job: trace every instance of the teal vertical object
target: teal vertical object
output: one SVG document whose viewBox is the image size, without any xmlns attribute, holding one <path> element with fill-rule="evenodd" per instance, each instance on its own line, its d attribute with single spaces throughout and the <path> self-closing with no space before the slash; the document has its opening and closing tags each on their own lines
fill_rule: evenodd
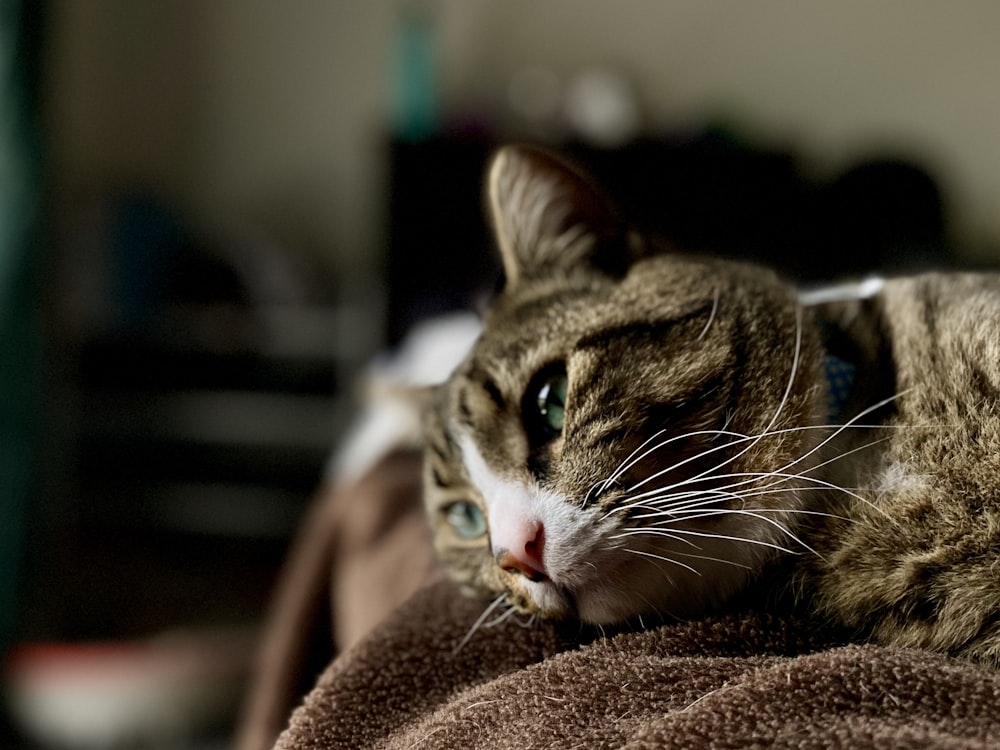
<svg viewBox="0 0 1000 750">
<path fill-rule="evenodd" d="M 396 40 L 394 74 L 394 128 L 396 137 L 409 142 L 424 140 L 434 135 L 438 128 L 438 107 L 436 43 L 433 18 L 428 11 L 417 8 L 409 8 L 402 13 Z"/>
<path fill-rule="evenodd" d="M 33 461 L 37 439 L 41 345 L 37 254 L 30 249 L 37 203 L 39 174 L 33 138 L 30 62 L 33 58 L 26 46 L 25 5 L 18 0 L 0 0 L 0 648 L 8 647 L 16 620 L 17 604 L 25 542 L 27 513 L 34 469 Z"/>
</svg>

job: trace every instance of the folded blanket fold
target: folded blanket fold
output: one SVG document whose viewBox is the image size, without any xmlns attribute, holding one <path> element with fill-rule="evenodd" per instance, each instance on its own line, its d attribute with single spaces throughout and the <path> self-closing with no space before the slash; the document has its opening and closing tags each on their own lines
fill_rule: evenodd
<svg viewBox="0 0 1000 750">
<path fill-rule="evenodd" d="M 571 624 L 518 622 L 515 616 L 468 633 L 486 605 L 462 598 L 448 583 L 438 583 L 422 590 L 368 636 L 329 667 L 279 739 L 277 748 L 533 748 L 850 747 L 923 747 L 984 748 L 1000 746 L 1000 673 L 943 655 L 852 643 L 812 621 L 752 612 L 604 637 Z"/>
</svg>

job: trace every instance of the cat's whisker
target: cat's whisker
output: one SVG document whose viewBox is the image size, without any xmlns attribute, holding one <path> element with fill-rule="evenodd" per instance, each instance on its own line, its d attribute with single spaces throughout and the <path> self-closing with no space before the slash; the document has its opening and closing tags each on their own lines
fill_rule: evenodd
<svg viewBox="0 0 1000 750">
<path fill-rule="evenodd" d="M 800 546 L 809 552 L 822 560 L 826 560 L 819 552 L 805 542 L 788 528 L 772 518 L 760 515 L 750 510 L 741 510 L 737 511 L 731 511 L 735 514 L 747 516 L 766 522 L 776 528 Z"/>
<path fill-rule="evenodd" d="M 703 505 L 721 498 L 738 498 L 739 494 L 732 490 L 752 484 L 768 477 L 780 477 L 780 481 L 769 486 L 793 479 L 805 480 L 815 486 L 821 486 L 832 490 L 846 492 L 851 492 L 832 483 L 802 474 L 781 474 L 774 472 L 735 472 L 711 477 L 695 477 L 645 493 L 616 510 L 633 510 L 654 505 L 662 509 L 663 505 L 692 497 L 698 499 L 696 505 Z M 711 487 L 701 490 L 697 489 L 675 492 L 676 488 L 708 481 L 726 480 L 739 479 L 742 480 L 718 487 Z"/>
<path fill-rule="evenodd" d="M 891 403 L 906 394 L 909 389 L 897 393 L 870 406 L 860 412 L 855 416 L 810 450 L 782 467 L 779 471 L 784 471 L 799 463 L 820 450 L 844 431 L 850 427 L 858 420 Z M 858 498 L 871 505 L 870 501 L 866 501 L 858 495 Z"/>
<path fill-rule="evenodd" d="M 753 570 L 752 566 L 733 560 L 705 555 L 699 555 L 688 553 L 673 551 L 671 554 L 683 556 L 684 557 L 719 563 L 748 570 Z"/>
<path fill-rule="evenodd" d="M 690 460 L 696 460 L 700 455 L 677 463 L 650 476 L 625 490 L 624 499 L 640 501 L 644 494 L 654 494 L 660 492 L 664 488 L 655 488 L 639 495 L 635 495 L 630 498 L 628 496 L 641 486 L 650 482 L 686 463 Z M 735 435 L 735 433 L 722 433 L 718 431 L 706 431 L 697 433 L 688 433 L 676 436 L 654 448 L 642 456 L 639 460 L 660 447 L 675 440 L 687 439 L 709 433 L 714 434 L 728 434 Z M 602 521 L 617 513 L 628 510 L 627 506 L 618 505 L 607 511 L 601 519 Z M 731 444 L 721 445 L 703 452 L 707 453 L 722 449 Z"/>
<path fill-rule="evenodd" d="M 505 595 L 501 594 L 494 599 L 486 608 L 473 624 L 465 636 L 453 650 L 453 655 L 459 653 L 486 621 L 495 610 L 505 602 Z"/>
<path fill-rule="evenodd" d="M 712 430 L 710 431 L 700 431 L 677 436 L 668 442 L 678 439 L 688 439 L 708 434 L 726 434 L 736 438 L 728 443 L 710 448 L 673 464 L 647 477 L 626 490 L 626 496 L 629 501 L 638 501 L 647 496 L 651 496 L 673 488 L 707 478 L 714 479 L 712 472 L 716 471 L 731 462 L 734 458 L 728 458 L 715 466 L 681 482 L 665 487 L 657 487 L 637 495 L 628 496 L 639 488 L 673 471 L 686 464 L 703 458 L 713 453 L 724 450 L 742 442 L 757 440 L 760 436 L 748 436 L 737 433 Z M 621 505 L 607 512 L 602 520 L 615 513 L 629 510 L 631 506 Z"/>
<path fill-rule="evenodd" d="M 806 454 L 790 462 L 777 471 L 764 473 L 744 473 L 745 480 L 730 485 L 725 489 L 731 489 L 735 487 L 750 484 L 768 475 L 775 477 L 777 481 L 763 487 L 766 488 L 773 487 L 791 480 L 806 480 L 814 485 L 799 486 L 798 489 L 814 489 L 825 488 L 846 494 L 865 504 L 879 510 L 869 499 L 844 487 L 809 476 L 809 473 L 863 450 L 868 449 L 883 442 L 889 438 L 879 438 L 838 454 L 818 464 L 808 467 L 799 473 L 787 473 L 787 469 L 793 466 L 806 456 L 814 452 L 834 436 L 831 436 Z M 862 417 L 870 410 L 879 408 L 893 399 L 886 399 L 859 414 L 855 419 Z M 714 480 L 741 476 L 740 473 L 707 477 Z M 674 484 L 674 486 L 682 486 L 693 480 L 700 481 L 705 478 L 700 476 Z M 837 434 L 848 427 L 862 427 L 848 423 L 837 428 Z M 864 427 L 878 427 L 881 425 L 864 425 Z"/>
<path fill-rule="evenodd" d="M 596 498 L 603 494 L 606 490 L 608 480 L 598 480 L 592 484 L 584 494 L 582 501 L 580 503 L 581 507 L 585 508 Z"/>
<path fill-rule="evenodd" d="M 732 512 L 722 509 L 706 509 L 706 510 L 694 512 L 662 520 L 653 525 L 641 528 L 657 529 L 670 526 L 674 524 L 707 518 L 714 518 Z M 779 508 L 744 508 L 742 511 L 756 513 L 772 513 L 784 515 L 810 515 L 848 522 L 851 520 L 847 517 L 819 511 L 813 511 L 800 509 L 794 510 Z"/>
<path fill-rule="evenodd" d="M 697 338 L 696 341 L 701 341 L 705 337 L 714 321 L 718 308 L 720 296 L 719 289 L 715 287 L 713 299 L 713 304 L 708 321 Z"/>
<path fill-rule="evenodd" d="M 653 525 L 662 527 L 687 521 L 748 512 L 748 508 L 730 508 L 714 507 L 714 500 L 706 500 L 698 503 L 693 502 L 635 516 L 635 521 L 646 521 L 645 526 L 636 528 L 644 528 Z M 735 496 L 742 501 L 763 497 L 776 496 L 784 493 L 797 494 L 799 489 L 829 491 L 826 487 L 815 486 L 809 488 L 754 490 L 739 493 Z M 801 515 L 812 515 L 836 518 L 840 517 L 826 512 L 792 507 L 781 507 L 783 508 L 749 509 L 754 511 Z M 845 492 L 851 492 L 843 488 L 838 488 Z"/>
<path fill-rule="evenodd" d="M 660 560 L 685 569 L 697 575 L 702 576 L 701 572 L 689 565 L 671 558 L 641 550 L 638 550 L 630 548 L 624 548 L 624 551 L 630 553 L 653 559 Z"/>
<path fill-rule="evenodd" d="M 595 485 L 600 485 L 601 489 L 599 490 L 598 494 L 604 493 L 612 483 L 635 463 L 632 459 L 638 454 L 651 442 L 655 440 L 666 432 L 666 429 L 661 429 L 642 443 L 628 455 L 610 475 L 602 481 L 598 481 Z M 649 454 L 647 452 L 635 460 L 637 461 Z"/>
<path fill-rule="evenodd" d="M 607 538 L 614 540 L 635 536 L 653 536 L 667 538 L 673 541 L 681 542 L 697 550 L 702 551 L 703 547 L 689 539 L 685 539 L 673 534 L 669 531 L 652 527 L 643 527 L 639 528 L 627 529 L 617 534 L 611 535 Z"/>
<path fill-rule="evenodd" d="M 536 624 L 538 617 L 537 612 L 530 615 L 525 614 L 523 619 L 518 611 L 513 605 L 506 605 L 509 607 L 508 611 L 487 623 L 482 626 L 484 628 L 491 628 L 499 625 L 509 620 L 522 629 L 529 629 Z"/>
<path fill-rule="evenodd" d="M 801 350 L 802 326 L 802 308 L 796 307 L 796 340 L 790 376 L 781 400 L 764 433 L 769 432 L 777 421 L 787 402 L 791 392 L 798 369 Z M 636 450 L 612 474 L 606 481 L 604 485 L 605 490 L 616 479 L 640 460 L 661 447 L 677 439 L 687 439 L 696 435 L 707 434 L 729 434 L 739 438 L 747 437 L 737 433 L 715 430 L 676 436 L 653 448 L 633 460 Z M 713 300 L 713 305 L 708 322 L 698 338 L 699 341 L 707 333 L 717 311 L 719 300 L 719 293 L 716 289 Z M 736 458 L 750 450 L 759 441 L 760 437 L 752 441 Z M 663 429 L 655 435 L 663 434 Z M 643 445 L 648 444 L 648 439 Z"/>
<path fill-rule="evenodd" d="M 708 435 L 726 435 L 736 438 L 727 443 L 711 447 L 675 463 L 643 479 L 628 489 L 625 493 L 629 494 L 664 475 L 674 471 L 684 465 L 701 459 L 714 453 L 719 452 L 743 442 L 756 440 L 757 437 L 717 430 L 702 430 L 678 435 L 656 447 L 658 449 L 670 442 L 678 440 L 687 440 Z M 728 464 L 732 459 L 727 459 L 711 469 L 706 471 L 710 472 Z"/>
<path fill-rule="evenodd" d="M 729 513 L 755 514 L 761 512 L 778 512 L 841 518 L 832 514 L 795 508 L 781 509 L 744 509 L 711 508 L 721 498 L 745 500 L 792 491 L 837 491 L 858 498 L 858 494 L 846 488 L 813 477 L 793 474 L 781 475 L 778 480 L 762 487 L 746 487 L 738 492 L 733 490 L 766 477 L 777 476 L 774 472 L 747 473 L 728 475 L 728 478 L 746 477 L 742 481 L 732 483 L 721 491 L 717 487 L 709 491 L 691 491 L 680 493 L 665 493 L 658 497 L 648 497 L 641 507 L 632 502 L 633 509 L 638 506 L 646 511 L 635 515 L 635 520 L 660 519 L 654 524 L 660 527 L 671 526 L 670 531 L 684 531 L 676 529 L 676 524 L 703 518 L 712 518 Z M 789 529 L 773 520 L 757 515 L 760 519 L 775 526 L 810 552 L 817 553 L 799 539 Z M 805 480 L 808 484 L 790 489 L 782 489 L 777 486 L 792 479 Z"/>
<path fill-rule="evenodd" d="M 841 486 L 835 483 L 805 474 L 770 472 L 746 472 L 727 475 L 720 478 L 739 477 L 747 477 L 741 481 L 728 485 L 725 489 L 733 490 L 739 487 L 748 488 L 739 492 L 731 493 L 734 497 L 742 497 L 741 493 L 745 491 L 754 492 L 758 490 L 769 490 L 792 480 L 799 480 L 803 483 L 787 488 L 787 491 L 793 491 L 797 489 L 807 490 L 824 489 L 847 495 L 864 503 L 869 503 L 870 501 L 852 490 Z M 752 486 L 755 482 L 767 478 L 775 478 L 773 482 L 757 487 Z"/>
<path fill-rule="evenodd" d="M 749 440 L 749 444 L 736 454 L 720 464 L 676 485 L 679 486 L 709 476 L 715 479 L 714 472 L 726 465 L 734 462 L 751 450 L 766 436 L 786 432 L 786 430 L 773 430 L 789 399 L 798 369 L 801 352 L 802 334 L 802 308 L 797 306 L 796 313 L 795 344 L 792 363 L 788 381 L 781 399 L 766 428 L 754 438 Z M 783 471 L 801 462 L 827 444 L 846 429 L 866 415 L 889 403 L 902 394 L 897 394 L 866 409 L 844 424 L 840 426 L 829 436 L 814 447 L 778 471 Z M 792 431 L 810 428 L 786 428 Z M 660 471 L 658 475 L 665 473 Z M 857 496 L 861 500 L 865 499 Z"/>
<path fill-rule="evenodd" d="M 661 495 L 651 495 L 642 501 L 628 504 L 620 510 L 628 512 L 631 518 L 640 519 L 652 515 L 668 512 L 664 507 L 666 505 L 675 506 L 680 508 L 714 504 L 724 500 L 734 499 L 734 494 L 712 489 L 708 490 L 695 490 L 679 493 L 668 493 Z M 606 520 L 607 516 L 601 521 Z"/>
<path fill-rule="evenodd" d="M 640 453 L 652 441 L 665 433 L 666 429 L 661 429 L 635 449 L 603 483 L 601 492 L 605 491 L 611 484 L 639 462 L 655 452 L 674 442 L 710 435 L 715 436 L 730 436 L 738 439 L 722 446 L 715 446 L 704 454 L 720 450 L 742 440 L 751 438 L 742 434 L 724 430 L 703 430 L 675 435 L 655 445 Z M 652 478 L 646 478 L 627 491 L 631 492 Z M 697 457 L 703 457 L 702 453 Z"/>
<path fill-rule="evenodd" d="M 769 423 L 763 432 L 766 433 L 771 431 L 777 422 L 789 399 L 798 370 L 801 352 L 802 334 L 802 307 L 796 306 L 795 311 L 796 315 L 795 338 L 795 344 L 789 378 L 785 390 L 777 408 Z"/>
<path fill-rule="evenodd" d="M 516 616 L 513 618 L 513 622 L 519 627 L 523 629 L 530 629 L 534 627 L 538 620 L 538 616 L 536 612 L 522 619 Z"/>
<path fill-rule="evenodd" d="M 885 425 L 859 423 L 860 419 L 899 397 L 901 393 L 865 409 L 845 424 L 809 425 L 771 430 L 750 436 L 725 430 L 705 430 L 674 436 L 655 445 L 638 455 L 642 449 L 666 431 L 661 429 L 628 456 L 601 485 L 601 492 L 639 461 L 656 451 L 678 440 L 686 440 L 707 435 L 725 435 L 735 438 L 725 444 L 714 446 L 673 464 L 645 478 L 628 489 L 625 493 L 630 494 L 641 487 L 687 464 L 744 442 L 751 443 L 745 449 L 710 468 L 701 472 L 687 481 L 714 476 L 714 472 L 739 458 L 765 437 L 772 437 L 813 430 L 833 430 L 832 434 L 807 453 L 789 464 L 794 465 L 813 453 L 848 428 L 859 429 L 885 428 Z M 619 507 L 609 511 L 604 518 L 623 509 Z M 657 488 L 649 492 L 660 492 L 664 488 Z M 642 495 L 633 496 L 633 500 L 640 499 Z M 860 449 L 856 448 L 847 454 Z"/>
<path fill-rule="evenodd" d="M 666 502 L 675 502 L 689 498 L 696 498 L 700 501 L 707 496 L 711 496 L 710 503 L 733 496 L 723 488 L 694 489 L 682 491 L 673 491 L 685 484 L 694 484 L 698 480 L 689 480 L 689 481 L 650 490 L 632 498 L 626 497 L 623 503 L 607 512 L 601 520 L 605 520 L 615 513 L 631 513 L 637 509 L 643 509 L 654 507 L 659 510 L 661 505 Z"/>
<path fill-rule="evenodd" d="M 799 474 L 791 474 L 790 477 L 796 477 L 816 483 L 813 487 L 805 486 L 800 489 L 817 489 L 825 487 L 845 494 L 881 513 L 884 512 L 869 499 L 858 493 L 832 483 L 824 482 L 808 474 L 849 456 L 854 453 L 871 448 L 880 443 L 885 442 L 889 438 L 883 438 L 869 442 L 842 453 L 814 466 L 809 467 Z M 787 477 L 765 485 L 765 488 L 773 487 L 788 481 Z"/>
<path fill-rule="evenodd" d="M 682 498 L 672 495 L 665 496 L 661 498 L 652 498 L 653 504 L 644 504 L 636 507 L 640 512 L 631 514 L 629 519 L 637 521 L 671 514 L 675 511 L 682 511 L 692 508 L 715 505 L 721 501 L 734 500 L 740 500 L 742 496 L 737 493 L 715 491 L 684 493 L 686 502 L 677 502 Z"/>
<path fill-rule="evenodd" d="M 660 606 L 655 605 L 644 595 L 637 592 L 639 597 L 648 605 L 651 611 L 655 613 L 658 618 L 663 619 L 665 614 L 679 622 L 686 619 Z M 672 586 L 676 585 L 674 580 L 660 565 L 656 564 L 652 559 L 646 558 L 650 563 L 654 564 Z M 641 615 L 637 615 L 641 625 L 642 621 Z"/>
<path fill-rule="evenodd" d="M 812 465 L 804 469 L 798 476 L 805 477 L 811 473 L 852 455 L 861 451 L 869 449 L 889 440 L 889 436 L 884 438 L 878 438 L 845 451 L 841 452 L 818 464 Z"/>
<path fill-rule="evenodd" d="M 485 628 L 492 628 L 501 624 L 515 615 L 517 611 L 513 606 L 507 605 L 508 606 L 507 610 L 488 622 L 485 623 L 480 627 Z"/>
<path fill-rule="evenodd" d="M 852 454 L 872 447 L 882 442 L 888 438 L 879 438 L 839 454 L 817 465 L 806 468 L 800 473 L 785 473 L 780 468 L 777 472 L 761 473 L 753 473 L 710 475 L 703 473 L 665 487 L 660 487 L 630 498 L 630 504 L 620 506 L 610 511 L 605 517 L 611 513 L 641 507 L 652 497 L 652 502 L 661 501 L 671 490 L 702 481 L 713 481 L 741 476 L 746 477 L 743 481 L 720 488 L 712 488 L 722 491 L 754 482 L 769 474 L 779 479 L 770 486 L 794 479 L 805 480 L 822 484 L 828 488 L 846 493 L 866 504 L 871 505 L 871 500 L 831 483 L 823 484 L 821 480 L 808 476 L 808 473 L 842 459 Z M 773 435 L 796 430 L 816 429 L 816 427 L 803 427 L 777 431 Z M 791 461 L 784 468 L 792 466 L 797 462 Z M 719 464 L 715 469 L 721 468 L 724 464 Z M 700 491 L 689 491 L 689 493 L 697 493 Z M 841 430 L 848 425 L 837 428 Z"/>
<path fill-rule="evenodd" d="M 673 540 L 687 545 L 696 549 L 702 549 L 697 544 L 689 539 L 686 539 L 682 537 L 672 535 L 669 531 L 663 530 L 659 530 L 657 535 L 673 539 Z M 626 532 L 622 531 L 621 534 L 609 536 L 609 539 L 619 539 Z M 649 527 L 641 527 L 644 528 L 651 528 Z"/>
<path fill-rule="evenodd" d="M 796 554 L 795 551 L 781 545 L 766 540 L 734 536 L 709 532 L 702 532 L 689 529 L 671 529 L 671 533 L 688 535 L 701 538 L 725 540 L 729 541 L 740 542 L 766 547 L 790 554 Z M 659 530 L 647 528 L 637 528 L 624 530 L 610 537 L 618 539 L 633 536 L 650 535 L 657 536 Z M 779 524 L 771 519 L 761 519 L 774 525 L 789 536 L 796 542 L 809 551 L 815 552 Z M 744 511 L 743 515 L 752 515 Z"/>
<path fill-rule="evenodd" d="M 687 501 L 694 500 L 701 502 L 705 499 L 709 501 L 731 499 L 737 495 L 725 487 L 710 487 L 703 489 L 695 489 L 680 491 L 672 491 L 668 488 L 663 488 L 660 492 L 661 494 L 646 493 L 640 501 L 632 502 L 629 510 L 662 510 L 664 505 L 677 503 L 682 504 Z"/>
<path fill-rule="evenodd" d="M 769 423 L 756 439 L 750 441 L 750 443 L 734 456 L 722 464 L 731 463 L 744 455 L 755 447 L 765 435 L 772 431 L 789 399 L 798 370 L 801 351 L 802 329 L 802 307 L 796 307 L 795 347 L 788 381 L 781 399 Z M 708 472 L 713 472 L 717 469 L 712 469 Z"/>
<path fill-rule="evenodd" d="M 758 515 L 753 511 L 732 509 L 727 511 L 727 514 L 748 516 L 763 521 L 777 529 L 801 547 L 813 554 L 822 559 L 822 556 L 814 549 L 785 526 L 773 519 L 765 516 Z M 692 532 L 685 529 L 671 528 L 672 533 L 692 533 L 699 536 L 701 532 Z M 784 548 L 779 545 L 770 545 L 777 549 L 782 550 L 791 554 L 795 554 L 794 551 Z M 770 543 L 760 542 L 766 546 Z"/>
<path fill-rule="evenodd" d="M 713 453 L 721 451 L 744 442 L 751 442 L 755 445 L 761 438 L 815 430 L 836 430 L 838 434 L 848 427 L 860 429 L 883 427 L 880 425 L 844 424 L 846 425 L 810 425 L 780 429 L 751 436 L 740 435 L 736 433 L 722 433 L 718 431 L 701 431 L 678 436 L 673 439 L 694 437 L 715 433 L 732 435 L 736 438 L 728 443 L 710 448 L 673 464 L 645 478 L 627 490 L 625 494 L 630 494 L 642 486 L 678 469 L 685 464 L 702 459 Z M 669 487 L 678 486 L 705 478 L 712 479 L 716 478 L 715 472 L 742 456 L 745 450 L 696 475 Z M 656 493 L 665 489 L 661 487 L 646 492 Z M 643 495 L 633 495 L 632 500 L 642 499 Z M 608 513 L 617 512 L 621 508 L 616 508 Z M 823 443 L 824 444 L 832 438 L 827 438 Z"/>
<path fill-rule="evenodd" d="M 870 500 L 845 488 L 823 481 L 811 476 L 811 473 L 850 456 L 861 451 L 869 449 L 890 439 L 887 437 L 875 439 L 838 454 L 818 464 L 812 465 L 797 473 L 786 473 L 786 469 L 790 468 L 796 462 L 791 462 L 771 475 L 781 477 L 776 481 L 764 487 L 770 487 L 786 482 L 792 479 L 801 479 L 820 484 L 820 485 L 849 494 L 856 499 L 871 506 Z"/>
<path fill-rule="evenodd" d="M 807 487 L 755 489 L 736 493 L 736 497 L 743 501 L 754 498 L 771 497 L 786 495 L 792 495 L 797 496 L 799 492 L 828 491 L 829 487 L 819 486 Z M 693 503 L 682 507 L 673 507 L 660 511 L 656 516 L 677 517 L 691 510 L 698 510 L 710 504 L 706 503 L 697 504 Z M 814 514 L 838 517 L 825 512 L 810 509 L 789 507 L 762 509 L 763 510 L 773 510 L 777 512 L 792 512 L 800 514 Z M 713 512 L 722 513 L 728 512 L 726 508 L 710 508 Z M 839 487 L 838 489 L 846 493 L 852 492 L 846 488 Z"/>
<path fill-rule="evenodd" d="M 675 551 L 671 551 L 670 555 L 682 556 L 688 558 L 720 563 L 742 568 L 748 570 L 752 570 L 751 566 L 732 560 L 705 555 Z M 625 547 L 625 551 L 639 554 L 643 554 L 643 551 Z M 659 556 L 647 553 L 654 557 L 660 557 L 660 559 L 666 559 Z M 670 560 L 672 563 L 677 561 Z"/>
<path fill-rule="evenodd" d="M 694 509 L 677 512 L 664 513 L 656 523 L 633 528 L 657 528 L 668 527 L 674 524 L 697 520 L 722 516 L 736 512 L 732 509 L 718 508 L 692 508 Z M 785 515 L 810 515 L 848 521 L 848 517 L 822 511 L 806 509 L 782 508 L 743 507 L 737 510 L 741 512 L 770 513 Z"/>
</svg>

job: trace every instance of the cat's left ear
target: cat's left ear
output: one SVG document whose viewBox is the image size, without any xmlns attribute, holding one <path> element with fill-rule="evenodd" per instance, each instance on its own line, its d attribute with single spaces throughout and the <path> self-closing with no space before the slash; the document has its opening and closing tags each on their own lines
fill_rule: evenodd
<svg viewBox="0 0 1000 750">
<path fill-rule="evenodd" d="M 636 242 L 629 235 L 613 204 L 590 179 L 557 157 L 541 149 L 527 146 L 507 146 L 495 153 L 488 170 L 487 191 L 488 209 L 501 255 L 507 285 L 512 286 L 525 279 L 565 273 L 586 264 L 591 268 L 616 277 L 624 275 L 636 252 Z"/>
</svg>

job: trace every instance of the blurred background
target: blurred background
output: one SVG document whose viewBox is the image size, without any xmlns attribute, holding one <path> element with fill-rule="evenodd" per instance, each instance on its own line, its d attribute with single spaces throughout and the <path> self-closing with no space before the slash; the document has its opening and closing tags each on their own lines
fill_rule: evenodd
<svg viewBox="0 0 1000 750">
<path fill-rule="evenodd" d="M 833 276 L 937 266 L 984 267 L 1000 260 L 1000 44 L 1000 6 L 991 0 L 810 3 L 670 0 L 2 0 L 0 15 L 0 637 L 10 746 L 224 746 L 268 595 L 301 513 L 323 482 L 327 459 L 354 408 L 352 385 L 361 366 L 426 316 L 471 305 L 496 275 L 481 214 L 480 177 L 488 152 L 505 140 L 528 140 L 566 149 L 601 178 L 632 220 L 693 250 L 762 260 L 805 284 Z M 178 706 L 173 716 L 145 717 L 148 704 Z"/>
</svg>

